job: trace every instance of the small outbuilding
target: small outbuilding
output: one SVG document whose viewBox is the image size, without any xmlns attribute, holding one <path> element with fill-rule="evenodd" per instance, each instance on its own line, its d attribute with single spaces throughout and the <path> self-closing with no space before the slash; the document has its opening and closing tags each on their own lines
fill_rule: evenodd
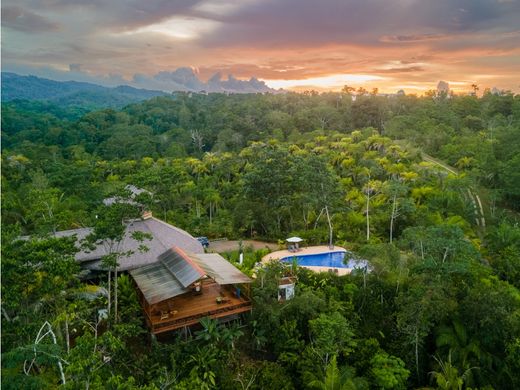
<svg viewBox="0 0 520 390">
<path fill-rule="evenodd" d="M 295 291 L 296 277 L 286 276 L 282 277 L 279 281 L 278 292 L 278 301 L 282 301 L 281 302 L 289 300 L 293 298 L 295 294 Z"/>
</svg>

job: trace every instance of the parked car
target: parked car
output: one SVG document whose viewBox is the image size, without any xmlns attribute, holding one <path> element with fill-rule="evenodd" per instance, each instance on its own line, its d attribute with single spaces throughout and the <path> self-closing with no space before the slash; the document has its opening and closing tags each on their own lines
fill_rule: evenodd
<svg viewBox="0 0 520 390">
<path fill-rule="evenodd" d="M 201 244 L 205 249 L 209 247 L 209 241 L 207 237 L 196 237 L 196 238 Z"/>
</svg>

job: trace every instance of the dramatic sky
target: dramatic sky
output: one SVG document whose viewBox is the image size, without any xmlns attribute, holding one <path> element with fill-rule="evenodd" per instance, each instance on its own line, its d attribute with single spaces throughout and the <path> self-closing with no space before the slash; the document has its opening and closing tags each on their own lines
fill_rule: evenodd
<svg viewBox="0 0 520 390">
<path fill-rule="evenodd" d="M 193 67 L 204 81 L 217 71 L 240 78 L 255 76 L 274 88 L 338 90 L 345 84 L 391 92 L 402 89 L 413 94 L 434 88 L 439 80 L 446 80 L 454 90 L 469 91 L 472 82 L 482 87 L 496 87 L 520 92 L 520 0 L 195 0 L 2 0 L 2 70 L 65 80 L 71 79 L 101 82 L 107 85 L 126 83 L 139 84 L 161 71 L 172 71 L 179 67 Z"/>
</svg>

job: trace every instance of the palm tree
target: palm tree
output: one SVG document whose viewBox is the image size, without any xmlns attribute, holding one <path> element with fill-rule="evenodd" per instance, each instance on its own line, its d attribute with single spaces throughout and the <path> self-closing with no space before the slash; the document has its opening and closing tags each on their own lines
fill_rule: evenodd
<svg viewBox="0 0 520 390">
<path fill-rule="evenodd" d="M 468 360 L 475 359 L 480 359 L 481 353 L 479 342 L 469 337 L 463 324 L 459 320 L 454 320 L 450 326 L 440 326 L 437 330 L 436 346 L 439 348 L 447 347 L 452 354 L 455 362 L 460 364 L 463 369 L 467 364 Z"/>
<path fill-rule="evenodd" d="M 354 91 L 355 93 L 355 88 L 347 85 L 345 85 L 342 89 L 342 91 L 341 92 L 346 94 L 348 95 L 352 95 Z"/>
<path fill-rule="evenodd" d="M 472 157 L 464 156 L 463 156 L 456 162 L 455 166 L 460 169 L 465 169 L 469 168 L 472 164 L 474 160 Z"/>
<path fill-rule="evenodd" d="M 451 359 L 451 349 L 446 362 L 436 357 L 434 357 L 438 364 L 439 364 L 440 370 L 439 372 L 435 371 L 429 372 L 435 380 L 438 388 L 444 390 L 462 390 L 469 377 L 471 371 L 474 367 L 465 370 L 463 374 L 459 375 L 458 369 L 452 364 Z"/>
<path fill-rule="evenodd" d="M 453 358 L 453 362 L 456 366 L 465 371 L 467 382 L 471 383 L 473 379 L 470 370 L 471 363 L 479 363 L 483 357 L 479 341 L 469 337 L 465 328 L 461 322 L 457 320 L 454 320 L 451 326 L 440 326 L 437 330 L 436 346 L 440 349 L 448 349 L 448 355 L 449 363 L 452 364 L 452 356 Z"/>
<path fill-rule="evenodd" d="M 214 369 L 218 363 L 217 349 L 213 348 L 197 348 L 196 353 L 190 355 L 188 362 L 192 368 L 190 374 L 193 378 L 197 378 L 197 384 L 199 389 L 204 390 L 209 390 L 215 388 L 216 380 L 216 375 Z"/>
<path fill-rule="evenodd" d="M 354 371 L 352 369 L 346 368 L 342 370 L 338 369 L 336 355 L 334 355 L 329 362 L 326 369 L 325 376 L 322 380 L 318 379 L 313 380 L 308 384 L 310 388 L 322 390 L 351 390 L 368 389 L 368 385 L 365 379 L 361 377 L 355 377 Z"/>
<path fill-rule="evenodd" d="M 380 191 L 382 183 L 378 180 L 371 180 L 370 175 L 370 170 L 367 170 L 367 176 L 368 180 L 363 187 L 363 193 L 365 194 L 366 202 L 365 214 L 366 216 L 366 241 L 369 242 L 370 240 L 370 206 L 371 198 L 377 195 Z"/>
<path fill-rule="evenodd" d="M 221 203 L 222 199 L 220 195 L 220 192 L 216 189 L 216 185 L 209 180 L 204 180 L 201 184 L 201 196 L 204 204 L 208 206 L 209 212 L 209 223 L 212 224 L 213 218 L 216 214 L 218 205 Z"/>
</svg>

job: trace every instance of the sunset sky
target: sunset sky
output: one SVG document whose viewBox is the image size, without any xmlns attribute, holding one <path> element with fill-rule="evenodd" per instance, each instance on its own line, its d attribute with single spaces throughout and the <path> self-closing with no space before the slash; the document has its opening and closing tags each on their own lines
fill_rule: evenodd
<svg viewBox="0 0 520 390">
<path fill-rule="evenodd" d="M 179 67 L 192 67 L 204 81 L 217 72 L 230 73 L 239 78 L 257 77 L 273 88 L 296 89 L 340 90 L 345 84 L 370 89 L 376 86 L 385 93 L 403 89 L 408 93 L 421 93 L 436 86 L 439 80 L 448 81 L 452 90 L 469 91 L 474 82 L 482 88 L 495 87 L 520 92 L 520 0 L 204 0 L 136 0 L 132 1 L 114 0 L 2 0 L 2 70 L 62 80 L 91 81 L 107 85 L 130 84 L 146 87 L 146 80 L 161 71 L 172 71 Z"/>
</svg>

